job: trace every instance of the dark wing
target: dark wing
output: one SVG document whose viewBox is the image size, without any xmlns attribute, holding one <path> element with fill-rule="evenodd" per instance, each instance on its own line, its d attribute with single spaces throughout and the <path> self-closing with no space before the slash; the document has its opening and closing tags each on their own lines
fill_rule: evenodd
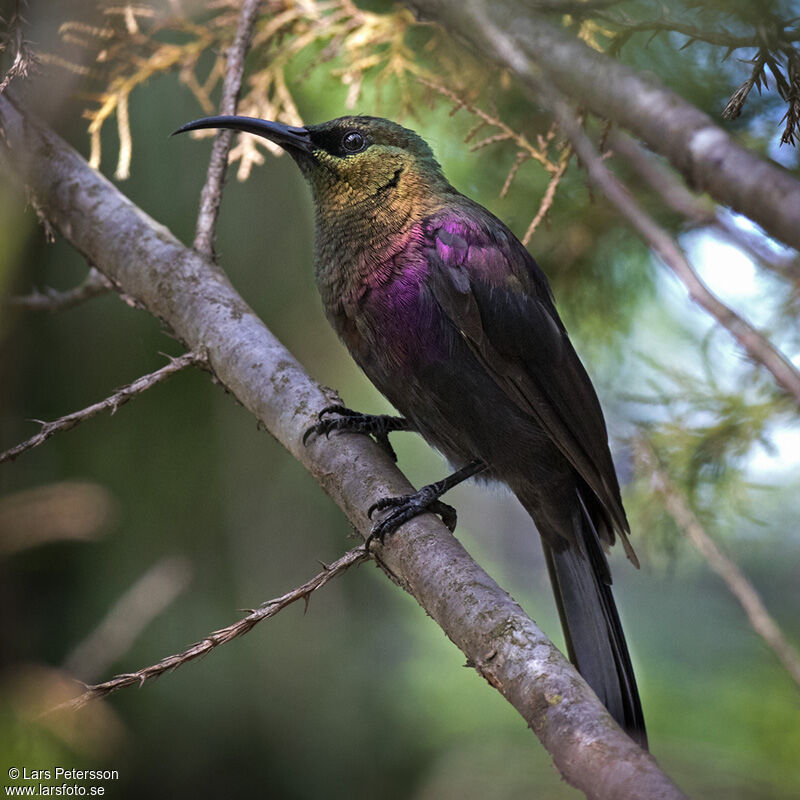
<svg viewBox="0 0 800 800">
<path fill-rule="evenodd" d="M 546 278 L 528 252 L 504 225 L 482 208 L 465 201 L 458 211 L 431 217 L 426 224 L 431 290 L 440 307 L 460 331 L 488 373 L 519 408 L 535 418 L 596 496 L 612 529 L 619 531 L 629 558 L 637 563 L 626 537 L 629 528 L 621 502 L 617 478 L 608 447 L 607 432 L 601 408 L 590 379 L 573 348 L 555 308 Z"/>
</svg>

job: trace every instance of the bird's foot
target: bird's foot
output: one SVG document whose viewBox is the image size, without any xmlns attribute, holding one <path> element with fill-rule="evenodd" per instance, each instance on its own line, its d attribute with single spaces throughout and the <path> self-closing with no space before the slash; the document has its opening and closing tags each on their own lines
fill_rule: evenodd
<svg viewBox="0 0 800 800">
<path fill-rule="evenodd" d="M 367 513 L 370 519 L 376 511 L 392 510 L 384 519 L 374 525 L 365 543 L 368 550 L 373 539 L 377 539 L 382 543 L 386 535 L 393 533 L 403 524 L 414 517 L 427 512 L 431 512 L 440 516 L 443 522 L 452 533 L 456 529 L 457 515 L 456 509 L 438 499 L 442 492 L 441 487 L 437 484 L 432 484 L 424 487 L 414 494 L 380 499 L 370 507 Z"/>
<path fill-rule="evenodd" d="M 305 431 L 302 441 L 306 444 L 311 436 L 325 435 L 327 438 L 332 431 L 344 431 L 373 435 L 377 443 L 382 446 L 393 461 L 397 462 L 397 456 L 389 441 L 388 434 L 393 431 L 411 430 L 410 423 L 405 418 L 386 415 L 371 415 L 360 413 L 340 405 L 330 405 L 318 413 L 319 422 L 311 426 Z"/>
</svg>

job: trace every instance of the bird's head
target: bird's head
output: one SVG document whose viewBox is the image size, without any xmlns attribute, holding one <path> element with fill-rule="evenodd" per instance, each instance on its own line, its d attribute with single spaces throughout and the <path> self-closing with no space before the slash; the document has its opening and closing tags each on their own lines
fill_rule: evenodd
<svg viewBox="0 0 800 800">
<path fill-rule="evenodd" d="M 311 185 L 318 210 L 330 213 L 364 210 L 377 207 L 393 207 L 416 196 L 422 197 L 447 184 L 429 146 L 414 132 L 386 119 L 366 116 L 346 116 L 323 123 L 300 128 L 250 117 L 218 116 L 201 119 L 184 125 L 176 133 L 205 128 L 228 128 L 261 136 L 278 144 L 292 156 Z"/>
</svg>

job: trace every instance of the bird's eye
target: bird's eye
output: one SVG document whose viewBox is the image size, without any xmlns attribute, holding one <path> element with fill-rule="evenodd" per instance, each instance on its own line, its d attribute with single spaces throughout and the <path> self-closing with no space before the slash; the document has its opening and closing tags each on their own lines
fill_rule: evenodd
<svg viewBox="0 0 800 800">
<path fill-rule="evenodd" d="M 363 150 L 366 146 L 366 139 L 359 131 L 351 130 L 345 134 L 342 140 L 342 146 L 345 152 L 350 153 L 355 153 Z"/>
</svg>

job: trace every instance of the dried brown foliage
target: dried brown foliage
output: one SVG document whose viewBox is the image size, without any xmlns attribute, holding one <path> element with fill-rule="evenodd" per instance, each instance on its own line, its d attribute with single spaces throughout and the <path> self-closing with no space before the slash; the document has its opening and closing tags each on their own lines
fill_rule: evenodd
<svg viewBox="0 0 800 800">
<path fill-rule="evenodd" d="M 74 20 L 61 25 L 62 40 L 77 47 L 80 57 L 91 53 L 92 66 L 51 53 L 40 54 L 43 62 L 81 73 L 99 88 L 86 95 L 91 143 L 90 163 L 98 168 L 101 158 L 100 129 L 115 115 L 120 144 L 115 177 L 122 179 L 129 175 L 132 150 L 128 108 L 130 93 L 156 75 L 176 71 L 207 115 L 216 110 L 212 98 L 225 76 L 225 54 L 235 34 L 240 4 L 231 0 L 216 0 L 202 24 L 186 18 L 170 16 L 144 5 L 104 9 L 105 25 L 96 27 Z M 252 64 L 243 87 L 238 113 L 295 124 L 303 123 L 286 78 L 286 69 L 303 52 L 314 52 L 316 63 L 327 63 L 331 74 L 348 87 L 346 106 L 353 108 L 359 100 L 365 75 L 371 73 L 378 86 L 392 79 L 398 82 L 404 107 L 411 108 L 408 77 L 424 72 L 405 42 L 405 32 L 415 22 L 409 12 L 403 10 L 381 15 L 360 9 L 350 0 L 265 0 L 259 10 L 252 42 Z M 272 142 L 241 135 L 230 154 L 230 162 L 238 162 L 238 178 L 247 179 L 253 166 L 264 162 L 262 147 L 279 156 L 281 151 Z M 198 132 L 196 137 L 212 136 L 214 132 Z M 214 55 L 210 68 L 208 62 L 207 54 Z"/>
</svg>

